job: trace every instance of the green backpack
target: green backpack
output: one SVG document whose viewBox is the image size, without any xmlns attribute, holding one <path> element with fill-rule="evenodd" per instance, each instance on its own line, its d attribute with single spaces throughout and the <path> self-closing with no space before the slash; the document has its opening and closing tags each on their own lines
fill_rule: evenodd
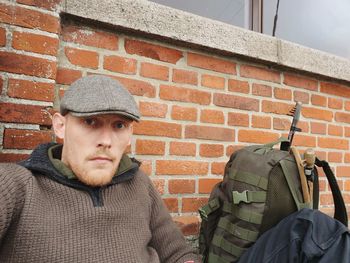
<svg viewBox="0 0 350 263">
<path fill-rule="evenodd" d="M 273 146 L 281 141 L 269 144 L 249 146 L 241 149 L 232 154 L 225 168 L 223 181 L 215 185 L 211 193 L 208 203 L 199 210 L 202 220 L 200 229 L 199 246 L 204 263 L 223 263 L 236 262 L 243 253 L 257 240 L 260 235 L 275 225 L 282 219 L 292 213 L 303 208 L 318 208 L 318 184 L 317 169 L 312 173 L 314 184 L 308 182 L 307 187 L 309 198 L 306 202 L 303 190 L 302 181 L 300 175 L 301 170 L 297 161 L 300 157 L 294 150 L 294 155 L 288 151 L 274 149 Z M 316 164 L 328 166 L 328 172 L 324 169 L 331 186 L 336 210 L 335 217 L 347 225 L 347 215 L 345 205 L 333 174 L 327 175 L 332 172 L 327 163 L 322 163 L 317 159 Z"/>
</svg>

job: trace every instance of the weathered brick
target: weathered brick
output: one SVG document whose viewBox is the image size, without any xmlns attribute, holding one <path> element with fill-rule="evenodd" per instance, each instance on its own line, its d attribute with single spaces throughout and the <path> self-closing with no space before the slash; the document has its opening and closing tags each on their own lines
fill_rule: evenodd
<svg viewBox="0 0 350 263">
<path fill-rule="evenodd" d="M 101 31 L 97 31 L 90 29 L 83 28 L 73 25 L 64 25 L 62 28 L 62 32 L 61 34 L 63 41 L 76 43 L 78 44 L 95 47 L 104 49 L 113 50 L 118 50 L 118 36 L 114 34 Z"/>
<path fill-rule="evenodd" d="M 269 116 L 261 116 L 253 115 L 252 118 L 252 127 L 255 128 L 261 128 L 270 129 L 271 127 L 271 117 Z"/>
<path fill-rule="evenodd" d="M 220 124 L 224 124 L 224 115 L 222 111 L 205 109 L 203 110 L 201 110 L 201 114 L 200 121 L 204 123 L 211 123 Z"/>
<path fill-rule="evenodd" d="M 268 142 L 276 141 L 279 137 L 279 135 L 274 133 L 262 131 L 248 130 L 239 130 L 238 133 L 238 140 L 239 142 L 258 143 L 270 143 Z"/>
<path fill-rule="evenodd" d="M 350 163 L 350 153 L 346 153 L 348 152 L 344 153 L 344 162 L 346 163 Z"/>
<path fill-rule="evenodd" d="M 152 177 L 152 182 L 156 189 L 159 194 L 162 195 L 164 194 L 165 180 L 163 179 L 153 179 Z"/>
<path fill-rule="evenodd" d="M 203 139 L 206 140 L 228 141 L 230 142 L 234 141 L 235 137 L 235 131 L 232 129 L 222 128 L 207 126 L 187 125 L 185 129 L 185 138 Z"/>
<path fill-rule="evenodd" d="M 176 64 L 183 56 L 183 55 L 182 51 L 153 44 L 142 41 L 130 39 L 126 39 L 125 42 L 125 48 L 126 52 L 130 54 L 134 54 L 142 56 L 151 58 L 157 60 L 167 62 L 174 64 Z"/>
<path fill-rule="evenodd" d="M 222 175 L 223 177 L 224 173 L 226 162 L 212 162 L 211 167 L 211 173 L 215 175 Z"/>
<path fill-rule="evenodd" d="M 337 122 L 350 123 L 350 115 L 349 113 L 337 112 L 335 114 L 335 119 Z"/>
<path fill-rule="evenodd" d="M 293 110 L 294 105 L 280 102 L 267 101 L 265 100 L 263 101 L 262 102 L 262 111 L 266 113 L 273 113 L 283 115 L 288 115 L 290 112 L 292 108 Z"/>
<path fill-rule="evenodd" d="M 208 92 L 201 91 L 193 89 L 189 89 L 181 87 L 172 86 L 164 85 L 160 85 L 160 91 L 159 95 L 161 99 L 173 101 L 177 101 L 188 102 L 196 103 L 202 105 L 206 105 L 210 104 L 211 98 L 211 94 Z"/>
<path fill-rule="evenodd" d="M 303 117 L 307 118 L 318 119 L 316 120 L 332 121 L 333 117 L 333 113 L 331 111 L 319 109 L 315 108 L 303 107 L 301 112 Z"/>
<path fill-rule="evenodd" d="M 268 97 L 272 97 L 272 87 L 267 85 L 259 84 L 254 83 L 252 87 L 252 94 L 257 96 Z"/>
<path fill-rule="evenodd" d="M 197 212 L 199 208 L 206 204 L 208 200 L 208 198 L 202 198 L 198 197 L 200 198 L 183 198 L 182 201 L 182 212 Z"/>
<path fill-rule="evenodd" d="M 222 77 L 207 74 L 203 74 L 201 80 L 201 85 L 205 87 L 217 89 L 224 89 L 225 87 L 225 79 Z"/>
<path fill-rule="evenodd" d="M 320 92 L 321 90 L 321 92 L 333 95 L 344 98 L 350 98 L 350 88 L 347 86 L 340 85 L 333 83 L 321 82 Z"/>
<path fill-rule="evenodd" d="M 195 156 L 196 154 L 196 145 L 195 143 L 179 142 L 170 142 L 170 146 L 169 151 L 170 151 L 170 155 L 187 156 Z"/>
<path fill-rule="evenodd" d="M 6 29 L 4 28 L 0 28 L 0 46 L 5 46 L 6 44 L 6 38 L 7 40 L 6 35 Z"/>
<path fill-rule="evenodd" d="M 201 143 L 199 152 L 201 157 L 207 157 L 211 158 L 218 157 L 222 157 L 224 154 L 224 146 L 219 144 L 202 144 Z"/>
<path fill-rule="evenodd" d="M 314 136 L 305 135 L 297 134 L 297 135 L 293 137 L 293 145 L 295 146 L 312 147 L 316 147 L 316 137 Z"/>
<path fill-rule="evenodd" d="M 9 153 L 0 153 L 0 162 L 9 162 L 13 163 L 18 162 L 24 160 L 28 158 L 29 154 L 25 154 Z"/>
<path fill-rule="evenodd" d="M 315 94 L 312 94 L 311 97 L 311 101 L 312 105 L 324 107 L 328 106 L 327 105 L 327 97 Z"/>
<path fill-rule="evenodd" d="M 142 63 L 141 64 L 141 68 L 140 75 L 144 77 L 156 79 L 163 80 L 165 81 L 169 79 L 169 68 L 166 66 L 153 64 L 151 63 L 144 62 Z"/>
<path fill-rule="evenodd" d="M 173 69 L 173 76 L 172 78 L 173 82 L 186 84 L 197 85 L 198 83 L 198 73 L 194 71 L 191 71 L 179 69 Z"/>
<path fill-rule="evenodd" d="M 235 152 L 243 148 L 244 147 L 246 146 L 244 145 L 240 145 L 234 144 L 236 145 L 231 145 L 227 147 L 226 152 L 226 156 L 230 156 Z"/>
<path fill-rule="evenodd" d="M 195 108 L 186 107 L 176 106 L 176 105 L 172 107 L 171 118 L 175 120 L 196 121 L 197 119 L 197 109 Z"/>
<path fill-rule="evenodd" d="M 2 94 L 3 86 L 4 86 L 4 82 L 2 76 L 0 76 L 0 96 Z"/>
<path fill-rule="evenodd" d="M 154 86 L 148 82 L 134 79 L 121 77 L 115 77 L 114 75 L 114 78 L 121 82 L 129 91 L 131 94 L 139 96 L 143 96 L 147 97 L 154 98 L 156 94 L 156 90 Z"/>
<path fill-rule="evenodd" d="M 292 98 L 292 94 L 291 90 L 283 88 L 274 88 L 274 96 L 276 99 L 287 100 L 291 100 Z"/>
<path fill-rule="evenodd" d="M 220 179 L 199 179 L 199 194 L 210 194 L 214 186 L 221 181 L 223 181 Z"/>
<path fill-rule="evenodd" d="M 16 98 L 20 98 L 33 100 L 46 101 L 52 102 L 54 99 L 54 89 L 55 87 L 53 83 L 33 82 L 34 81 L 15 79 L 9 79 L 8 84 L 8 93 L 7 91 L 8 96 Z"/>
<path fill-rule="evenodd" d="M 156 163 L 156 174 L 159 175 L 204 175 L 208 174 L 208 168 L 209 166 L 207 162 L 193 161 L 168 160 L 157 160 Z"/>
<path fill-rule="evenodd" d="M 299 91 L 295 91 L 293 92 L 294 96 L 294 101 L 300 102 L 304 104 L 309 104 L 310 100 L 310 96 L 307 92 Z"/>
<path fill-rule="evenodd" d="M 259 111 L 259 100 L 251 98 L 238 96 L 234 95 L 224 94 L 220 93 L 216 93 L 215 95 L 214 93 L 213 103 L 218 106 L 226 107 L 244 110 L 253 111 Z"/>
<path fill-rule="evenodd" d="M 197 235 L 199 232 L 199 220 L 197 216 L 181 216 L 177 217 L 174 217 L 172 218 L 180 230 L 182 231 L 183 235 L 187 236 L 188 235 Z"/>
<path fill-rule="evenodd" d="M 330 162 L 338 163 L 342 163 L 343 158 L 343 154 L 340 152 L 328 152 L 328 156 L 327 161 Z"/>
<path fill-rule="evenodd" d="M 13 33 L 12 46 L 14 48 L 20 50 L 30 51 L 31 52 L 43 54 L 55 56 L 57 55 L 59 41 L 58 38 L 55 38 L 42 35 L 29 33 L 25 32 L 17 32 L 17 31 Z"/>
<path fill-rule="evenodd" d="M 48 108 L 47 110 L 45 107 L 39 106 L 21 104 L 5 103 L 0 103 L 0 121 L 5 122 L 20 123 L 24 123 L 37 124 L 49 126 L 51 125 L 51 115 Z"/>
<path fill-rule="evenodd" d="M 56 10 L 59 6 L 59 4 L 63 1 L 61 0 L 16 0 L 17 2 L 18 3 L 27 5 L 32 6 L 43 8 L 49 10 Z"/>
<path fill-rule="evenodd" d="M 307 121 L 299 121 L 297 125 L 298 127 L 299 128 L 300 128 L 302 132 L 307 133 L 309 133 L 309 122 Z"/>
<path fill-rule="evenodd" d="M 134 124 L 134 134 L 144 135 L 161 136 L 177 138 L 181 138 L 182 129 L 181 125 L 173 123 L 162 122 L 156 121 L 143 120 L 143 121 Z"/>
<path fill-rule="evenodd" d="M 53 33 L 58 33 L 60 26 L 59 22 L 59 18 L 38 11 L 32 10 L 17 6 L 12 6 L 0 3 L 0 7 L 1 11 L 0 16 L 0 22 L 13 25 L 21 26 L 27 28 L 37 29 Z"/>
<path fill-rule="evenodd" d="M 170 194 L 190 194 L 195 193 L 195 180 L 177 179 L 175 180 L 169 180 L 168 183 L 168 189 Z"/>
<path fill-rule="evenodd" d="M 152 140 L 142 140 L 138 139 L 137 141 L 136 139 L 136 148 L 135 150 L 136 154 L 147 155 L 164 155 L 165 151 L 165 142 Z"/>
<path fill-rule="evenodd" d="M 26 149 L 30 150 L 33 149 L 40 144 L 50 142 L 52 137 L 52 132 L 50 131 L 39 131 L 31 130 L 9 129 L 5 129 L 4 134 L 4 140 L 3 145 L 5 149 Z"/>
<path fill-rule="evenodd" d="M 139 109 L 142 116 L 156 117 L 163 118 L 166 116 L 168 108 L 169 107 L 165 104 L 150 102 L 140 101 L 139 105 Z"/>
<path fill-rule="evenodd" d="M 258 67 L 253 66 L 249 65 L 241 65 L 240 68 L 240 76 L 248 78 L 251 78 L 261 80 L 269 81 L 271 82 L 280 83 L 281 81 L 280 73 L 276 71 Z"/>
<path fill-rule="evenodd" d="M 230 61 L 225 60 L 218 58 L 202 55 L 189 52 L 187 58 L 187 64 L 190 66 L 196 67 L 223 73 L 232 74 L 236 75 L 236 64 Z"/>
<path fill-rule="evenodd" d="M 52 79 L 55 79 L 56 75 L 56 62 L 45 59 L 24 55 L 7 52 L 0 52 L 0 70 L 3 71 L 13 73 L 22 74 Z"/>
<path fill-rule="evenodd" d="M 113 55 L 109 56 L 105 56 L 104 59 L 103 68 L 110 71 L 126 74 L 135 74 L 136 72 L 137 61 L 134 59 L 122 57 L 120 56 Z"/>
<path fill-rule="evenodd" d="M 322 148 L 337 149 L 344 150 L 348 150 L 349 148 L 349 141 L 345 139 L 331 138 L 325 138 L 319 137 L 318 140 L 318 147 Z"/>
<path fill-rule="evenodd" d="M 312 122 L 310 123 L 311 127 L 311 133 L 316 134 L 321 134 L 325 135 L 327 130 L 327 125 L 324 123 Z"/>
<path fill-rule="evenodd" d="M 343 133 L 343 128 L 342 126 L 329 124 L 328 127 L 328 135 L 338 136 L 342 137 L 344 132 Z"/>
<path fill-rule="evenodd" d="M 244 113 L 237 113 L 229 112 L 228 115 L 228 125 L 233 126 L 237 126 L 248 127 L 249 125 L 249 115 Z"/>
<path fill-rule="evenodd" d="M 278 130 L 289 130 L 291 125 L 291 120 L 287 119 L 277 118 L 273 118 L 273 129 Z"/>
<path fill-rule="evenodd" d="M 82 77 L 82 72 L 78 70 L 76 70 L 65 68 L 60 68 L 60 66 L 57 70 L 56 83 L 60 84 L 69 85 L 73 83 L 76 80 Z"/>
<path fill-rule="evenodd" d="M 178 211 L 178 199 L 176 198 L 164 198 L 162 199 L 167 208 L 169 212 L 177 213 Z"/>
<path fill-rule="evenodd" d="M 342 99 L 332 98 L 328 98 L 328 107 L 332 109 L 342 109 L 343 107 L 343 101 Z"/>
<path fill-rule="evenodd" d="M 333 203 L 332 194 L 326 193 L 320 193 L 320 205 L 332 205 Z"/>
<path fill-rule="evenodd" d="M 336 173 L 337 177 L 350 177 L 350 166 L 337 166 L 336 169 Z"/>
<path fill-rule="evenodd" d="M 99 56 L 97 52 L 74 48 L 69 47 L 65 47 L 65 54 L 70 62 L 74 65 L 76 65 L 89 68 L 96 69 L 98 68 L 98 64 Z"/>
<path fill-rule="evenodd" d="M 313 91 L 317 91 L 318 89 L 318 82 L 315 80 L 303 77 L 303 76 L 294 75 L 286 73 L 284 73 L 284 79 L 283 83 L 289 86 L 292 86 L 309 90 Z"/>
<path fill-rule="evenodd" d="M 350 191 L 350 181 L 346 180 L 348 181 L 345 181 L 344 186 L 344 190 L 346 191 Z"/>
<path fill-rule="evenodd" d="M 229 91 L 243 93 L 248 94 L 250 90 L 249 85 L 250 84 L 246 81 L 242 81 L 233 79 L 229 79 L 228 82 L 228 89 Z"/>
</svg>

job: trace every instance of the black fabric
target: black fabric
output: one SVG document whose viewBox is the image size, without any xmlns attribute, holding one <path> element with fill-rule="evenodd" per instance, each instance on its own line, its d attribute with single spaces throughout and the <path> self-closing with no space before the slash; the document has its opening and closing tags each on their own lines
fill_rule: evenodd
<svg viewBox="0 0 350 263">
<path fill-rule="evenodd" d="M 303 209 L 292 214 L 284 219 L 275 227 L 264 233 L 253 246 L 246 251 L 240 258 L 239 263 L 279 263 L 284 262 L 313 263 L 317 262 L 322 263 L 327 263 L 331 262 L 341 263 L 350 262 L 350 230 L 338 221 L 324 214 L 317 210 Z"/>
</svg>

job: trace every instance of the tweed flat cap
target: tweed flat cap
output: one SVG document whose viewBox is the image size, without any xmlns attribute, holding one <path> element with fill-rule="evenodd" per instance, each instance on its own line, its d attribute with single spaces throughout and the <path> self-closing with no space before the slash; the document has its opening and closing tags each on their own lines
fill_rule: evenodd
<svg viewBox="0 0 350 263">
<path fill-rule="evenodd" d="M 80 117 L 97 115 L 102 114 L 118 114 L 132 119 L 136 121 L 140 121 L 140 114 L 136 103 L 132 95 L 117 81 L 109 77 L 97 75 L 92 75 L 83 77 L 74 82 L 65 93 L 60 104 L 60 113 L 63 115 L 70 113 L 74 116 Z"/>
</svg>

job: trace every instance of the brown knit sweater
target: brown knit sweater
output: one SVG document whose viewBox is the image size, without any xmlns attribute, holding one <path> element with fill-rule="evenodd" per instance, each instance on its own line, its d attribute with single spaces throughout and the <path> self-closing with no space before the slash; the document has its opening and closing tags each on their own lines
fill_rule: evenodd
<svg viewBox="0 0 350 263">
<path fill-rule="evenodd" d="M 34 151 L 30 158 L 21 164 L 27 168 L 14 164 L 0 164 L 0 262 L 4 263 L 9 262 L 75 262 L 183 262 L 187 260 L 193 260 L 199 262 L 192 249 L 187 245 L 181 233 L 171 219 L 158 194 L 148 177 L 141 171 L 135 163 L 124 173 L 115 177 L 110 185 L 100 188 L 90 188 L 75 180 L 71 180 L 59 174 L 52 165 L 47 156 L 47 150 L 50 145 L 43 145 Z"/>
</svg>

